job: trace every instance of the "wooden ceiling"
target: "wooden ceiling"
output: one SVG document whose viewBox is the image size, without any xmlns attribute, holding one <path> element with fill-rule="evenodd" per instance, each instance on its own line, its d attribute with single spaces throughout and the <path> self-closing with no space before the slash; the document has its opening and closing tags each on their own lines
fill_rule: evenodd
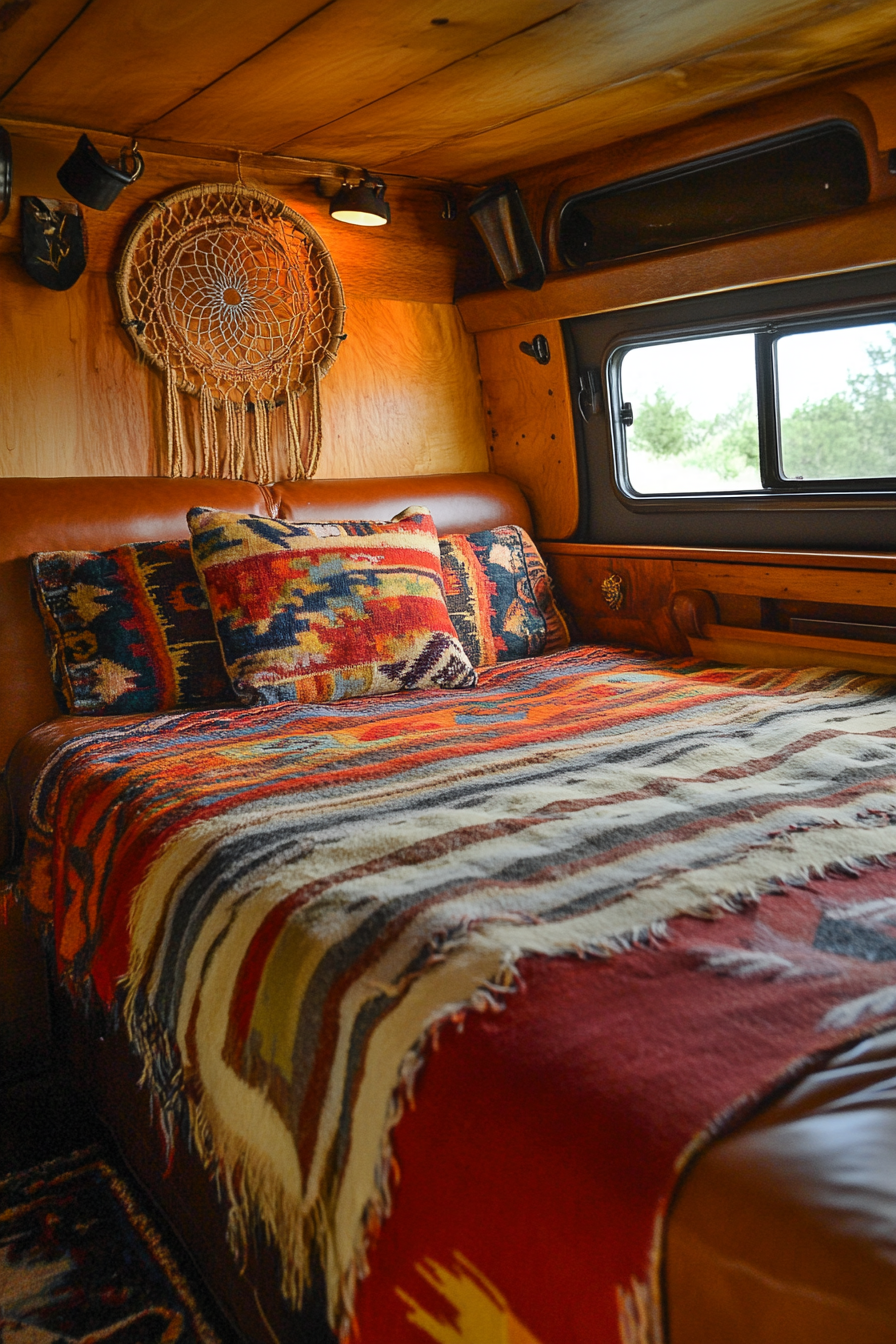
<svg viewBox="0 0 896 1344">
<path fill-rule="evenodd" d="M 896 0 L 537 0 L 181 0 L 0 0 L 0 117 L 146 136 L 152 140 L 328 159 L 383 171 L 478 182 L 562 158 L 774 90 L 896 56 Z"/>
</svg>

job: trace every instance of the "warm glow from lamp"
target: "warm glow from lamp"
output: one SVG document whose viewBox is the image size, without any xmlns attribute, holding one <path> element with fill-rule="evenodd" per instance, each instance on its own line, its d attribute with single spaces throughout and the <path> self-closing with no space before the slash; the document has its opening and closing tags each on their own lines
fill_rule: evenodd
<svg viewBox="0 0 896 1344">
<path fill-rule="evenodd" d="M 369 177 L 355 186 L 344 185 L 333 199 L 330 206 L 330 216 L 340 222 L 368 227 L 373 227 L 389 224 L 391 217 L 390 205 L 384 199 L 386 187 L 381 178 Z"/>
</svg>

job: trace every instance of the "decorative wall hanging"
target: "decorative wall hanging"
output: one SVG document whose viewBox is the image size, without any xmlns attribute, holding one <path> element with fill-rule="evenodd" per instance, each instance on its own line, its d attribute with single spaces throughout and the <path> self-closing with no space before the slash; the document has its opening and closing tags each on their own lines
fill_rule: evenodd
<svg viewBox="0 0 896 1344">
<path fill-rule="evenodd" d="M 57 177 L 61 185 L 80 203 L 94 209 L 106 211 L 125 187 L 134 183 L 144 172 L 144 160 L 137 150 L 137 140 L 132 141 L 130 151 L 122 149 L 117 164 L 106 162 L 86 134 L 82 134 L 75 149 L 58 171 Z"/>
<path fill-rule="evenodd" d="M 325 245 L 309 223 L 278 199 L 242 184 L 208 184 L 188 187 L 153 203 L 129 239 L 117 275 L 124 324 L 141 352 L 164 373 L 169 475 L 185 475 L 185 432 L 178 390 L 200 398 L 201 473 L 271 481 L 270 418 L 276 406 L 284 408 L 291 477 L 312 477 L 318 466 L 321 443 L 319 383 L 334 361 L 342 334 L 344 307 L 342 285 Z M 306 434 L 302 433 L 298 402 L 306 391 L 311 395 Z M 254 423 L 254 464 L 249 462 L 247 412 Z M 216 411 L 224 411 L 225 447 L 220 449 Z"/>
<path fill-rule="evenodd" d="M 22 263 L 31 278 L 46 288 L 57 291 L 70 289 L 85 270 L 87 255 L 86 241 L 80 208 L 73 202 L 29 196 L 22 196 L 21 204 Z"/>
</svg>

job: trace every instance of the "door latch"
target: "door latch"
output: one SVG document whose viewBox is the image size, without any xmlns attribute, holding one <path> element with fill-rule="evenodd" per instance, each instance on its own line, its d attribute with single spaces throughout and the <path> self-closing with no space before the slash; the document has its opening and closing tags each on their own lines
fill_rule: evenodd
<svg viewBox="0 0 896 1344">
<path fill-rule="evenodd" d="M 599 371 L 594 368 L 586 368 L 579 373 L 579 389 L 577 399 L 578 408 L 583 420 L 588 421 L 601 410 L 601 400 L 599 376 Z"/>
</svg>

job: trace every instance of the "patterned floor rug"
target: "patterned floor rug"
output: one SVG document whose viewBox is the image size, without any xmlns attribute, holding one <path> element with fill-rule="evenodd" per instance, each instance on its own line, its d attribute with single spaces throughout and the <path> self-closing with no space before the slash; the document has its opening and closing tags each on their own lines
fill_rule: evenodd
<svg viewBox="0 0 896 1344">
<path fill-rule="evenodd" d="M 95 1146 L 0 1179 L 0 1341 L 4 1344 L 222 1344 L 219 1336 L 206 1321 L 180 1268 L 125 1182 Z"/>
</svg>

